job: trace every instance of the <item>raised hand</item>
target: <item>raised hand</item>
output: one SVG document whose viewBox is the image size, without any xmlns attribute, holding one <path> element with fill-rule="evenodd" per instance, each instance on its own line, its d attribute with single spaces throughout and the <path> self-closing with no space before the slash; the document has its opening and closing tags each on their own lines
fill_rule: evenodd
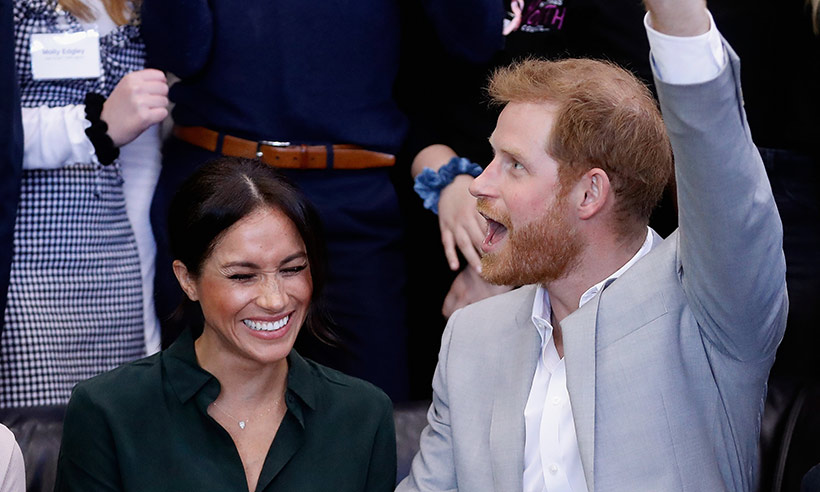
<svg viewBox="0 0 820 492">
<path fill-rule="evenodd" d="M 459 263 L 456 246 L 473 269 L 480 270 L 480 257 L 478 252 L 485 235 L 486 221 L 476 210 L 476 200 L 469 192 L 469 187 L 474 178 L 467 174 L 457 176 L 452 183 L 442 190 L 439 202 L 439 212 L 438 216 L 441 233 L 441 238 L 448 264 L 453 271 L 458 270 Z"/>
</svg>

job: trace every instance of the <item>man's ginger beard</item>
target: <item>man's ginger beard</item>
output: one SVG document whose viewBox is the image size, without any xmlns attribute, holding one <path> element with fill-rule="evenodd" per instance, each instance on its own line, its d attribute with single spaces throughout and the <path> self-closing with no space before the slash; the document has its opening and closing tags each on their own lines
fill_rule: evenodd
<svg viewBox="0 0 820 492">
<path fill-rule="evenodd" d="M 481 259 L 482 272 L 481 276 L 490 283 L 511 286 L 533 284 L 545 284 L 564 277 L 578 265 L 582 248 L 582 242 L 578 231 L 574 229 L 566 218 L 567 199 L 566 194 L 559 192 L 554 202 L 542 216 L 518 228 L 513 229 L 508 212 L 494 211 L 484 198 L 479 198 L 477 204 L 478 210 L 496 219 L 507 228 L 506 242 L 499 251 L 483 255 Z"/>
</svg>

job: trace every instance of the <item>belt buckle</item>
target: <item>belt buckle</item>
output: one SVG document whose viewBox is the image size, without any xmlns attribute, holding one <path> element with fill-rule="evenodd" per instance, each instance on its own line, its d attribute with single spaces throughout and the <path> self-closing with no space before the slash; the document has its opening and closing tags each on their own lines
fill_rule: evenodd
<svg viewBox="0 0 820 492">
<path fill-rule="evenodd" d="M 257 142 L 256 157 L 261 158 L 263 157 L 263 153 L 261 149 L 262 145 L 267 146 L 283 148 L 284 147 L 289 147 L 291 144 L 291 142 L 285 141 L 277 141 L 261 140 Z"/>
</svg>

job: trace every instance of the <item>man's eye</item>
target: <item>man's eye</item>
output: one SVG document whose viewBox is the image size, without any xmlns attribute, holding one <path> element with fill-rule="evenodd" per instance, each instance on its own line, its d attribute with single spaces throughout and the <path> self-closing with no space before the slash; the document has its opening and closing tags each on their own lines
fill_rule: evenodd
<svg viewBox="0 0 820 492">
<path fill-rule="evenodd" d="M 517 170 L 524 170 L 524 165 L 519 162 L 513 162 L 512 167 Z"/>
</svg>

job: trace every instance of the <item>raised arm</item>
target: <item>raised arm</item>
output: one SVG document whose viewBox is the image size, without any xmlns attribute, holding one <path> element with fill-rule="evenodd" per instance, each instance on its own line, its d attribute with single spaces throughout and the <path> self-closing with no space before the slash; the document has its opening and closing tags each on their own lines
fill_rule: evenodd
<svg viewBox="0 0 820 492">
<path fill-rule="evenodd" d="M 716 75 L 685 85 L 669 79 L 668 74 L 681 72 L 675 65 L 694 58 L 691 52 L 659 61 L 653 48 L 653 65 L 663 115 L 675 155 L 679 210 L 681 279 L 690 305 L 705 337 L 719 350 L 739 360 L 759 360 L 771 357 L 783 333 L 787 305 L 785 285 L 785 264 L 782 251 L 782 228 L 762 162 L 747 125 L 739 82 L 739 61 L 730 48 L 717 54 L 729 60 L 704 60 L 705 65 L 714 64 Z M 647 0 L 649 26 L 664 34 L 678 36 L 698 36 L 710 30 L 710 19 L 703 0 Z M 716 52 L 706 47 L 701 58 L 708 58 Z M 672 42 L 685 50 L 679 39 Z"/>
<path fill-rule="evenodd" d="M 649 14 L 650 21 L 654 29 L 664 34 L 681 37 L 696 36 L 707 32 L 710 27 L 710 21 L 707 13 L 705 0 L 644 0 Z"/>
</svg>

